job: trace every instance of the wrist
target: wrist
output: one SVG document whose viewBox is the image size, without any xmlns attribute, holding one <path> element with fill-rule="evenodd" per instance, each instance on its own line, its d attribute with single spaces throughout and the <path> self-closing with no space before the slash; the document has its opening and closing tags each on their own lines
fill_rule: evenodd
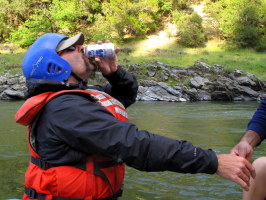
<svg viewBox="0 0 266 200">
<path fill-rule="evenodd" d="M 260 143 L 261 139 L 259 135 L 259 133 L 258 135 L 255 131 L 249 130 L 248 130 L 241 140 L 240 142 L 243 142 L 248 144 L 253 148 L 258 144 Z"/>
</svg>

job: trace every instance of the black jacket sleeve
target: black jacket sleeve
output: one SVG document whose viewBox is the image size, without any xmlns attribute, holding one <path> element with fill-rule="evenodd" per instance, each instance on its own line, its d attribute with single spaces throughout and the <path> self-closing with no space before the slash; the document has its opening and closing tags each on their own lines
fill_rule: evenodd
<svg viewBox="0 0 266 200">
<path fill-rule="evenodd" d="M 101 85 L 89 86 L 89 88 L 98 90 L 103 91 L 109 94 L 113 97 L 120 101 L 125 107 L 127 107 L 134 103 L 136 99 L 138 90 L 138 84 L 133 74 L 127 72 L 120 67 L 119 67 L 117 71 L 113 74 L 109 76 L 105 76 L 105 77 L 109 82 L 110 84 L 102 86 Z"/>
<path fill-rule="evenodd" d="M 70 94 L 65 94 L 54 99 L 46 105 L 43 113 L 40 118 L 37 132 L 38 152 L 42 157 L 49 162 L 53 161 L 55 165 L 60 161 L 64 162 L 72 156 L 76 156 L 78 152 L 85 155 L 97 154 L 110 157 L 119 162 L 123 162 L 130 166 L 143 171 L 163 171 L 168 170 L 176 172 L 189 173 L 215 173 L 218 165 L 217 158 L 213 151 L 194 147 L 191 143 L 184 141 L 176 140 L 153 134 L 147 131 L 140 131 L 133 123 L 118 120 L 103 107 L 94 102 L 89 101 L 86 97 Z"/>
</svg>

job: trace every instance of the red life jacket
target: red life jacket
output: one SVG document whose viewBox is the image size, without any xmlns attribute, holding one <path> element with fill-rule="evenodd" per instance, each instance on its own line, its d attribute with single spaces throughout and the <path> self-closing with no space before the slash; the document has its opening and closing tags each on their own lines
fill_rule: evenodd
<svg viewBox="0 0 266 200">
<path fill-rule="evenodd" d="M 66 93 L 82 93 L 93 99 L 114 115 L 118 120 L 125 121 L 127 120 L 127 114 L 125 109 L 121 103 L 107 94 L 96 90 L 65 90 L 58 92 L 48 92 L 29 98 L 21 107 L 16 114 L 15 117 L 16 122 L 29 127 L 28 130 L 28 144 L 31 156 L 32 156 L 31 161 L 25 175 L 25 193 L 22 200 L 36 199 L 47 200 L 113 200 L 122 195 L 122 185 L 124 177 L 125 165 L 117 163 L 111 159 L 106 157 L 92 156 L 88 157 L 83 167 L 77 166 L 51 166 L 41 159 L 40 155 L 35 151 L 35 139 L 33 131 L 34 123 L 37 116 L 41 109 L 51 100 L 57 96 Z"/>
</svg>

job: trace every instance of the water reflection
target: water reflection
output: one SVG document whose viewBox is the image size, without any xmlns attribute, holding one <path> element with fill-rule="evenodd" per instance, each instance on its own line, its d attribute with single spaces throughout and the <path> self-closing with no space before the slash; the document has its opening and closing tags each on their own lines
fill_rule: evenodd
<svg viewBox="0 0 266 200">
<path fill-rule="evenodd" d="M 188 140 L 196 146 L 207 149 L 212 148 L 218 153 L 228 153 L 233 146 L 235 145 L 246 129 L 246 124 L 253 114 L 258 105 L 258 102 L 244 102 L 236 103 L 214 102 L 176 103 L 154 102 L 139 102 L 128 109 L 129 113 L 130 121 L 138 125 L 139 129 L 145 129 L 155 133 L 176 139 Z M 198 200 L 214 200 L 241 199 L 241 188 L 236 184 L 220 178 L 216 175 L 212 175 L 198 174 L 194 175 L 188 174 L 180 174 L 169 172 L 150 173 L 138 171 L 132 168 L 127 167 L 125 182 L 125 191 L 122 200 L 147 200 L 156 199 L 165 200 L 174 199 L 179 200 L 183 199 Z M 0 102 L 0 169 L 1 167 L 0 178 L 1 185 L 0 192 L 0 199 L 17 198 L 21 198 L 23 191 L 23 181 L 24 175 L 29 159 L 25 135 L 26 128 L 15 123 L 13 117 L 22 102 Z M 266 144 L 257 147 L 254 158 L 265 155 Z"/>
</svg>

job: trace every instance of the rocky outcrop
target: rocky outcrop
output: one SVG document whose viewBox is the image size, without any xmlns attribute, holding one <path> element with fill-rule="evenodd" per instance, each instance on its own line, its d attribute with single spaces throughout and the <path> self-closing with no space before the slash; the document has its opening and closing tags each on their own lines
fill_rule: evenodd
<svg viewBox="0 0 266 200">
<path fill-rule="evenodd" d="M 225 67 L 216 64 L 211 66 L 206 63 L 198 61 L 193 65 L 186 68 L 164 64 L 156 61 L 156 62 L 149 63 L 129 64 L 122 67 L 136 76 L 139 83 L 139 87 L 137 100 L 142 101 L 169 101 L 173 102 L 196 101 L 249 101 L 260 100 L 266 96 L 266 82 L 259 79 L 252 74 L 242 72 L 238 70 L 229 73 L 225 69 Z M 22 99 L 26 90 L 24 76 L 7 74 L 0 77 L 0 99 L 3 100 Z M 96 73 L 91 82 L 94 83 L 105 83 L 105 79 L 101 75 L 101 73 Z"/>
<path fill-rule="evenodd" d="M 127 70 L 136 75 L 140 85 L 137 100 L 144 101 L 148 100 L 181 102 L 184 101 L 251 101 L 263 99 L 266 95 L 266 82 L 259 79 L 252 74 L 243 72 L 236 70 L 230 73 L 225 70 L 225 67 L 217 64 L 211 66 L 203 62 L 197 61 L 194 65 L 186 68 L 174 66 L 174 67 L 159 62 L 155 62 L 152 64 L 138 64 L 125 66 Z M 145 65 L 146 70 L 143 69 Z"/>
<path fill-rule="evenodd" d="M 23 99 L 25 95 L 23 94 L 26 92 L 25 79 L 23 76 L 16 74 L 15 75 L 11 74 L 6 74 L 2 76 L 0 76 L 0 100 L 10 100 L 19 99 Z"/>
</svg>

